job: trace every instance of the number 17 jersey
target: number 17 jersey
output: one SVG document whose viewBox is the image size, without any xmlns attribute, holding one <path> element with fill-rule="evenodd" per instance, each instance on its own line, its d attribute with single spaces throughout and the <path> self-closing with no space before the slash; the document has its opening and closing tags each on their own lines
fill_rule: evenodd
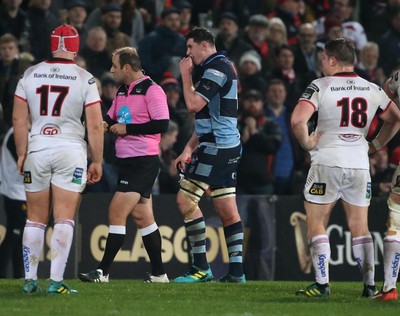
<svg viewBox="0 0 400 316">
<path fill-rule="evenodd" d="M 84 144 L 85 129 L 81 120 L 84 108 L 101 101 L 99 95 L 95 80 L 91 74 L 82 68 L 78 66 L 72 61 L 64 59 L 53 59 L 39 63 L 29 68 L 25 72 L 23 76 L 19 81 L 16 89 L 15 96 L 27 102 L 29 108 L 31 123 L 31 127 L 28 152 L 36 151 L 51 147 L 61 146 L 65 146 L 72 143 Z"/>
<path fill-rule="evenodd" d="M 360 169 L 369 169 L 368 147 L 368 143 L 365 138 L 368 132 L 372 119 L 376 113 L 381 113 L 386 110 L 391 101 L 384 91 L 376 85 L 360 77 L 354 73 L 339 73 L 334 75 L 314 80 L 303 93 L 299 100 L 308 102 L 318 113 L 318 118 L 316 132 L 322 134 L 315 148 L 310 151 L 312 163 L 314 165 L 323 165 L 332 167 L 336 167 Z"/>
</svg>

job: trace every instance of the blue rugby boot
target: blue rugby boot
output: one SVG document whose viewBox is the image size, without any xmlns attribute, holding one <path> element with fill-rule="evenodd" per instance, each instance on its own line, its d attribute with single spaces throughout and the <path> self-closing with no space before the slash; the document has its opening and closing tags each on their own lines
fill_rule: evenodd
<svg viewBox="0 0 400 316">
<path fill-rule="evenodd" d="M 212 271 L 211 271 L 210 267 L 206 270 L 199 269 L 198 267 L 194 266 L 192 266 L 190 270 L 185 274 L 182 276 L 178 277 L 173 280 L 173 282 L 178 283 L 192 283 L 207 282 L 212 281 L 213 277 Z"/>
</svg>

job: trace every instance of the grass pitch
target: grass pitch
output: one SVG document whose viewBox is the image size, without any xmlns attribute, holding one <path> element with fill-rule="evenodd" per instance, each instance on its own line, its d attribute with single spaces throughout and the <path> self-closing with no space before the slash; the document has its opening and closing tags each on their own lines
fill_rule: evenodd
<svg viewBox="0 0 400 316">
<path fill-rule="evenodd" d="M 67 280 L 66 283 L 72 288 L 78 290 L 78 294 L 60 295 L 46 293 L 49 282 L 45 280 L 39 280 L 40 292 L 31 294 L 24 294 L 22 290 L 23 280 L 0 280 L 0 315 L 14 316 L 19 315 L 64 315 L 68 316 L 83 315 L 99 316 L 104 315 L 183 315 L 187 316 L 234 315 L 250 316 L 255 315 L 318 315 L 322 316 L 331 315 L 394 315 L 398 316 L 400 312 L 400 304 L 396 302 L 384 302 L 374 301 L 361 297 L 362 284 L 353 282 L 331 282 L 332 296 L 326 300 L 294 295 L 296 291 L 310 284 L 306 282 L 249 281 L 245 284 L 225 284 L 212 282 L 199 284 L 146 284 L 139 280 L 112 280 L 108 283 L 83 283 L 78 280 Z"/>
</svg>

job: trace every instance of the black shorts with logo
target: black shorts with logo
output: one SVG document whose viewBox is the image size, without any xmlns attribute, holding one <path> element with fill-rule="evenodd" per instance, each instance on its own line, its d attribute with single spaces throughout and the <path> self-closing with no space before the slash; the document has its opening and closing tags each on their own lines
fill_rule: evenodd
<svg viewBox="0 0 400 316">
<path fill-rule="evenodd" d="M 237 179 L 237 168 L 240 160 L 242 147 L 239 145 L 233 148 L 217 148 L 201 145 L 193 152 L 190 163 L 185 167 L 185 177 L 189 179 L 198 180 L 210 185 L 211 188 L 216 187 L 236 187 Z"/>
<path fill-rule="evenodd" d="M 135 192 L 140 193 L 142 197 L 149 198 L 156 178 L 158 174 L 160 165 L 159 156 L 155 155 L 153 156 L 147 156 L 124 158 L 118 158 L 117 160 L 118 178 L 117 191 L 122 192 Z"/>
</svg>

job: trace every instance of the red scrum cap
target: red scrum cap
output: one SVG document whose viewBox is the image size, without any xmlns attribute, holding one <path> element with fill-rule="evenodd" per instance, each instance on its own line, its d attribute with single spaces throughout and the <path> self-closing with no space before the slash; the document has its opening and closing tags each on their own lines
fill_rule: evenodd
<svg viewBox="0 0 400 316">
<path fill-rule="evenodd" d="M 51 35 L 51 49 L 52 53 L 58 51 L 62 51 L 77 54 L 79 50 L 79 45 L 80 41 L 78 32 L 74 27 L 66 24 L 64 24 L 54 29 Z"/>
</svg>

